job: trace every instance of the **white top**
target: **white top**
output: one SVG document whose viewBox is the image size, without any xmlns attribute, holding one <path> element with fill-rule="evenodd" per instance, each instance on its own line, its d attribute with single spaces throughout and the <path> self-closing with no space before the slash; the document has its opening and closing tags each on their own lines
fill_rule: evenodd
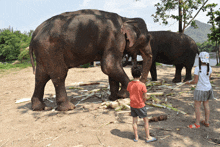
<svg viewBox="0 0 220 147">
<path fill-rule="evenodd" d="M 201 69 L 201 73 L 199 70 L 199 66 L 196 67 L 194 71 L 194 74 L 199 76 L 198 78 L 198 82 L 196 86 L 196 90 L 207 91 L 211 90 L 212 87 L 210 82 L 209 77 L 212 72 L 212 69 L 210 65 L 209 70 L 209 75 L 207 75 L 207 68 L 206 64 L 204 67 L 202 64 Z"/>
</svg>

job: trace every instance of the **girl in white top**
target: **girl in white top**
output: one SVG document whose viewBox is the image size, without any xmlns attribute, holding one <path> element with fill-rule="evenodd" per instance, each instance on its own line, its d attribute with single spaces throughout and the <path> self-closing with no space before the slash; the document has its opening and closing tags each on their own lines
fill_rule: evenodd
<svg viewBox="0 0 220 147">
<path fill-rule="evenodd" d="M 210 81 L 212 70 L 211 66 L 209 66 L 209 54 L 206 52 L 201 52 L 199 55 L 199 66 L 196 67 L 194 73 L 194 80 L 190 82 L 188 81 L 187 80 L 186 84 L 196 84 L 196 87 L 194 93 L 194 104 L 195 110 L 196 120 L 194 124 L 187 126 L 190 128 L 200 128 L 200 110 L 201 102 L 203 102 L 203 104 L 205 112 L 205 120 L 202 120 L 201 123 L 207 127 L 209 127 L 209 119 L 210 113 L 209 104 L 209 100 L 214 98 L 213 93 L 212 87 Z"/>
</svg>

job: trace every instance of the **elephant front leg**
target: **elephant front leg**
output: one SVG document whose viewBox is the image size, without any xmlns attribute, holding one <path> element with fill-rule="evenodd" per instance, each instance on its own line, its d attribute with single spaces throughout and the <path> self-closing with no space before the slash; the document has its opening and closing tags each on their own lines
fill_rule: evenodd
<svg viewBox="0 0 220 147">
<path fill-rule="evenodd" d="M 183 66 L 184 65 L 175 65 L 176 69 L 175 78 L 171 81 L 174 83 L 182 82 L 181 81 L 181 73 Z"/>
<path fill-rule="evenodd" d="M 107 62 L 104 60 L 102 63 L 101 67 L 103 72 L 109 76 L 109 80 L 111 96 L 108 98 L 111 100 L 115 100 L 119 98 L 124 98 L 129 97 L 129 94 L 127 90 L 127 87 L 129 80 L 128 76 L 126 74 L 123 69 L 121 65 L 121 60 L 117 62 L 114 61 L 113 64 L 110 60 Z M 121 83 L 121 88 L 119 92 L 119 89 L 119 83 Z"/>
<path fill-rule="evenodd" d="M 65 78 L 61 79 L 60 78 L 59 76 L 58 78 L 54 79 L 52 79 L 52 81 L 54 85 L 56 93 L 56 97 L 57 109 L 59 111 L 66 111 L 71 110 L 75 108 L 75 105 L 71 103 L 67 96 L 66 90 L 65 87 Z"/>
<path fill-rule="evenodd" d="M 118 94 L 119 86 L 119 82 L 115 81 L 114 79 L 109 76 L 109 82 L 111 95 L 109 96 L 109 100 L 113 101 L 118 99 L 117 92 Z"/>
<path fill-rule="evenodd" d="M 154 61 L 151 66 L 150 70 L 152 81 L 157 81 L 157 77 L 156 64 Z"/>
<path fill-rule="evenodd" d="M 113 100 L 112 101 L 116 100 L 120 98 L 128 98 L 129 96 L 129 92 L 127 90 L 127 84 L 122 83 L 121 85 L 121 89 L 119 91 L 119 83 L 121 83 L 117 81 L 110 77 L 109 78 L 110 89 L 111 95 L 109 96 L 109 100 Z"/>
</svg>

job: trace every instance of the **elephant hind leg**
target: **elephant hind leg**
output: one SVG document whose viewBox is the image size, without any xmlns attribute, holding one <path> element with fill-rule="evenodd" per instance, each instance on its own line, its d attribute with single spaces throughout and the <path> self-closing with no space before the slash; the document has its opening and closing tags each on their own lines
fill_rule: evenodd
<svg viewBox="0 0 220 147">
<path fill-rule="evenodd" d="M 156 66 L 156 62 L 153 62 L 151 66 L 150 70 L 152 81 L 157 81 L 157 75 Z"/>
<path fill-rule="evenodd" d="M 174 83 L 182 82 L 181 81 L 181 73 L 183 66 L 184 65 L 175 65 L 176 68 L 175 77 L 172 81 Z"/>
<path fill-rule="evenodd" d="M 193 65 L 191 66 L 186 66 L 186 75 L 184 81 L 185 82 L 191 80 L 192 80 L 191 70 L 192 70 Z"/>
<path fill-rule="evenodd" d="M 74 104 L 71 103 L 67 96 L 66 90 L 65 87 L 65 81 L 67 74 L 67 70 L 61 69 L 55 69 L 56 73 L 51 76 L 51 79 L 54 85 L 56 93 L 56 97 L 57 109 L 59 111 L 66 111 L 71 110 L 75 108 Z"/>
<path fill-rule="evenodd" d="M 45 86 L 46 84 L 50 79 L 49 75 L 46 73 L 44 71 L 40 66 L 37 66 L 36 70 L 35 81 L 35 88 L 34 93 L 31 100 L 32 108 L 32 110 L 36 111 L 40 111 L 44 110 L 46 105 L 45 104 L 43 101 L 44 91 Z"/>
</svg>

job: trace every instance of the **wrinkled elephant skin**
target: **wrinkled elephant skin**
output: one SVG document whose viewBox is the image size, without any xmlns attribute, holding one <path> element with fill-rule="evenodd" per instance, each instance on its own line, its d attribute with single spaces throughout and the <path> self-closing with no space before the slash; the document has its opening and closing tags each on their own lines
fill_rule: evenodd
<svg viewBox="0 0 220 147">
<path fill-rule="evenodd" d="M 191 80 L 192 78 L 191 74 L 192 66 L 193 68 L 195 58 L 197 53 L 199 53 L 197 46 L 194 40 L 188 36 L 184 34 L 167 31 L 149 31 L 149 32 L 152 36 L 151 45 L 153 56 L 152 65 L 150 71 L 153 82 L 157 80 L 156 64 L 155 63 L 157 62 L 166 64 L 175 65 L 176 69 L 175 77 L 173 80 L 174 83 L 181 82 L 181 72 L 183 67 L 187 68 L 186 69 L 186 75 L 184 81 Z"/>
<path fill-rule="evenodd" d="M 150 45 L 151 36 L 149 34 L 144 20 L 140 18 L 128 18 L 122 17 L 117 14 L 98 10 L 86 10 L 81 10 L 73 12 L 67 12 L 54 16 L 47 20 L 37 27 L 33 34 L 30 46 L 30 51 L 31 61 L 35 75 L 35 89 L 32 98 L 32 110 L 44 110 L 45 106 L 43 100 L 44 92 L 44 88 L 47 82 L 51 79 L 55 88 L 56 94 L 57 110 L 64 111 L 74 109 L 75 106 L 68 99 L 65 87 L 65 80 L 67 75 L 68 69 L 94 61 L 101 61 L 101 69 L 109 78 L 110 90 L 111 94 L 109 98 L 111 100 L 115 100 L 119 98 L 128 97 L 127 86 L 129 79 L 123 69 L 121 64 L 123 55 L 125 51 L 132 55 L 135 58 L 139 54 L 143 54 L 145 64 L 149 65 L 142 74 L 143 81 L 145 81 L 150 70 L 150 66 L 152 62 L 152 53 Z M 35 54 L 36 58 L 36 72 L 34 63 L 33 54 Z M 121 89 L 119 92 L 119 83 L 121 83 Z"/>
</svg>

